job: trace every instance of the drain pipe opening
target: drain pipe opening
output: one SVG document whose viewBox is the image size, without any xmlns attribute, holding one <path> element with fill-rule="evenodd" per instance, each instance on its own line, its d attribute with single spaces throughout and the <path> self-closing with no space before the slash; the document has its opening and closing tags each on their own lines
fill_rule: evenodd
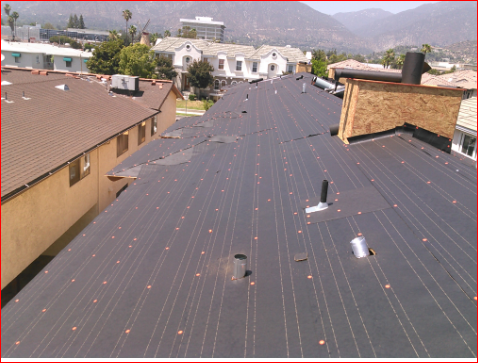
<svg viewBox="0 0 478 363">
<path fill-rule="evenodd" d="M 243 254 L 235 254 L 234 257 L 233 275 L 232 280 L 237 280 L 245 277 L 246 273 L 247 265 L 247 256 Z"/>
</svg>

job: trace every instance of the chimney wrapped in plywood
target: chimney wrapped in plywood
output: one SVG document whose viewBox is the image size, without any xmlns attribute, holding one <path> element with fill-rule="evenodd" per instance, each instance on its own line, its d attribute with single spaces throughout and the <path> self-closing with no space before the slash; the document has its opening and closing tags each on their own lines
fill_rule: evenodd
<svg viewBox="0 0 478 363">
<path fill-rule="evenodd" d="M 463 93 L 463 89 L 426 86 L 355 79 L 347 79 L 343 101 L 338 136 L 344 143 L 348 144 L 350 138 L 389 131 L 407 124 L 448 139 L 453 139 L 458 114 Z"/>
</svg>

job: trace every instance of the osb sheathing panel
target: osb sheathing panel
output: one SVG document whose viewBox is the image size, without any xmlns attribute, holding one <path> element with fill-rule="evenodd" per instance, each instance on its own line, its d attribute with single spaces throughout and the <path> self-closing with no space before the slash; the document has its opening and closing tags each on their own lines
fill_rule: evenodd
<svg viewBox="0 0 478 363">
<path fill-rule="evenodd" d="M 339 126 L 338 137 L 348 144 L 347 137 L 351 134 L 353 125 L 354 115 L 356 110 L 358 91 L 358 84 L 350 82 L 345 82 L 345 89 L 343 101 L 342 106 L 341 117 Z"/>
<path fill-rule="evenodd" d="M 371 134 L 393 129 L 406 123 L 414 125 L 444 137 L 453 138 L 463 90 L 390 83 L 348 79 L 346 82 L 346 86 L 339 130 L 339 137 L 347 143 L 347 138 L 361 135 Z"/>
</svg>

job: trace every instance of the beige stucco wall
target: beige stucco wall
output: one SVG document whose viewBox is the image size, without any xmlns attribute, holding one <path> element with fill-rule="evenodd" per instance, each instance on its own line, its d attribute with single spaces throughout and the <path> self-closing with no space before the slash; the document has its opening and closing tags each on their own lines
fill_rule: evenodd
<svg viewBox="0 0 478 363">
<path fill-rule="evenodd" d="M 48 178 L 12 199 L 2 205 L 1 234 L 1 285 L 2 289 L 44 251 L 97 202 L 97 181 L 98 177 L 97 160 L 97 150 L 91 152 L 90 161 L 90 174 L 72 186 L 69 185 L 69 167 L 65 167 Z"/>
<path fill-rule="evenodd" d="M 86 214 L 91 218 L 91 209 L 96 206 L 96 215 L 102 211 L 115 200 L 117 192 L 125 185 L 131 183 L 134 179 L 122 179 L 118 181 L 111 181 L 104 175 L 133 153 L 146 145 L 153 139 L 159 138 L 160 133 L 175 122 L 176 102 L 176 95 L 171 91 L 161 109 L 161 113 L 157 115 L 158 130 L 155 135 L 151 135 L 151 119 L 146 120 L 146 140 L 138 146 L 138 125 L 129 130 L 129 150 L 117 158 L 117 142 L 116 138 L 94 150 L 90 154 L 90 174 L 72 186 L 69 185 L 69 168 L 65 167 L 31 188 L 20 194 L 16 197 L 2 204 L 1 235 L 2 242 L 1 249 L 1 285 L 2 289 L 30 264 L 50 247 L 59 238 L 65 239 L 64 234 Z"/>
</svg>

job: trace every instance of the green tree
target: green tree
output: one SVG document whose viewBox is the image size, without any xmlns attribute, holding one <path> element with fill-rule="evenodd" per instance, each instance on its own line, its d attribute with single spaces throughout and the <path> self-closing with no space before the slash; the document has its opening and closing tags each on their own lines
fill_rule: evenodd
<svg viewBox="0 0 478 363">
<path fill-rule="evenodd" d="M 109 32 L 109 36 L 110 40 L 116 40 L 120 38 L 120 36 L 118 32 L 116 31 L 118 30 L 110 30 Z"/>
<path fill-rule="evenodd" d="M 72 14 L 70 14 L 69 19 L 67 24 L 67 28 L 74 28 L 74 19 Z"/>
<path fill-rule="evenodd" d="M 360 54 L 356 54 L 351 58 L 357 61 L 362 63 L 366 62 L 366 60 L 364 56 Z"/>
<path fill-rule="evenodd" d="M 131 44 L 134 44 L 134 37 L 137 31 L 137 30 L 136 26 L 132 25 L 131 25 L 129 29 L 128 30 L 128 31 L 131 36 Z"/>
<path fill-rule="evenodd" d="M 169 30 L 165 30 L 164 33 L 164 38 L 170 37 L 171 35 L 170 31 Z"/>
<path fill-rule="evenodd" d="M 155 79 L 159 77 L 155 73 L 157 63 L 154 52 L 146 45 L 137 43 L 137 44 L 125 47 L 121 50 L 119 57 L 120 58 L 119 65 L 119 73 L 127 75 L 138 76 L 144 78 L 151 78 Z"/>
<path fill-rule="evenodd" d="M 193 29 L 189 26 L 183 26 L 182 29 L 178 29 L 178 35 L 179 37 L 196 39 L 197 38 L 197 34 L 196 29 L 193 28 Z"/>
<path fill-rule="evenodd" d="M 10 16 L 9 15 L 7 19 L 8 25 L 10 26 L 12 33 L 14 39 L 14 19 L 11 15 Z"/>
<path fill-rule="evenodd" d="M 395 62 L 395 64 L 398 69 L 402 69 L 404 63 L 405 57 L 405 55 L 404 54 L 400 54 L 400 56 L 398 56 Z"/>
<path fill-rule="evenodd" d="M 150 34 L 150 43 L 154 46 L 158 38 L 162 38 L 163 37 L 162 34 L 155 32 L 157 33 L 154 33 Z"/>
<path fill-rule="evenodd" d="M 102 43 L 95 47 L 93 51 L 93 55 L 86 64 L 89 70 L 94 73 L 102 74 L 111 75 L 119 73 L 120 52 L 124 47 L 123 41 L 120 39 L 116 40 L 112 40 Z"/>
<path fill-rule="evenodd" d="M 395 60 L 395 56 L 394 51 L 393 49 L 388 49 L 385 53 L 381 61 L 381 64 L 385 67 L 383 68 L 388 68 Z"/>
<path fill-rule="evenodd" d="M 54 43 L 63 44 L 69 43 L 72 48 L 77 49 L 81 49 L 82 47 L 80 43 L 69 37 L 65 36 L 53 36 L 49 38 L 50 43 Z"/>
<path fill-rule="evenodd" d="M 430 69 L 427 73 L 434 75 L 440 75 L 443 73 L 435 69 Z"/>
<path fill-rule="evenodd" d="M 198 88 L 200 94 L 200 90 L 209 86 L 212 86 L 214 79 L 212 73 L 214 70 L 214 68 L 209 62 L 201 60 L 194 60 L 192 64 L 190 64 L 187 70 L 189 74 L 189 77 L 191 85 Z"/>
<path fill-rule="evenodd" d="M 131 36 L 126 32 L 122 32 L 119 37 L 119 39 L 122 39 L 123 41 L 124 46 L 129 46 L 131 43 Z"/>
<path fill-rule="evenodd" d="M 312 73 L 315 75 L 322 77 L 326 77 L 327 75 L 327 62 L 324 60 L 319 59 L 315 59 L 313 58 L 311 62 L 312 62 Z"/>
<path fill-rule="evenodd" d="M 77 29 L 79 28 L 79 20 L 77 14 L 75 14 L 73 18 L 73 27 Z"/>
<path fill-rule="evenodd" d="M 8 17 L 10 15 L 11 7 L 9 4 L 5 4 L 4 9 L 5 12 Z"/>
<path fill-rule="evenodd" d="M 126 22 L 125 33 L 129 32 L 128 31 L 128 23 L 129 21 L 132 17 L 132 12 L 129 10 L 127 9 L 122 12 L 122 15 Z"/>
<path fill-rule="evenodd" d="M 79 28 L 82 29 L 86 29 L 86 28 L 82 14 L 80 14 L 79 23 Z"/>
<path fill-rule="evenodd" d="M 14 20 L 14 33 L 15 35 L 13 36 L 16 36 L 16 24 L 17 20 L 19 17 L 19 13 L 15 11 L 14 11 L 11 16 Z"/>
<path fill-rule="evenodd" d="M 432 50 L 430 45 L 428 44 L 422 44 L 421 52 L 425 54 L 425 59 L 426 59 L 429 52 L 430 54 Z"/>
<path fill-rule="evenodd" d="M 421 52 L 422 52 L 426 54 L 431 52 L 431 46 L 428 44 L 422 44 Z"/>
<path fill-rule="evenodd" d="M 317 50 L 313 50 L 312 53 L 312 58 L 318 60 L 322 61 L 326 61 L 327 60 L 327 56 L 324 50 L 319 49 Z"/>
<path fill-rule="evenodd" d="M 177 76 L 177 72 L 175 71 L 173 66 L 172 64 L 172 60 L 167 57 L 163 55 L 161 55 L 157 60 L 157 74 L 159 79 L 166 79 L 171 80 L 175 77 Z"/>
</svg>

